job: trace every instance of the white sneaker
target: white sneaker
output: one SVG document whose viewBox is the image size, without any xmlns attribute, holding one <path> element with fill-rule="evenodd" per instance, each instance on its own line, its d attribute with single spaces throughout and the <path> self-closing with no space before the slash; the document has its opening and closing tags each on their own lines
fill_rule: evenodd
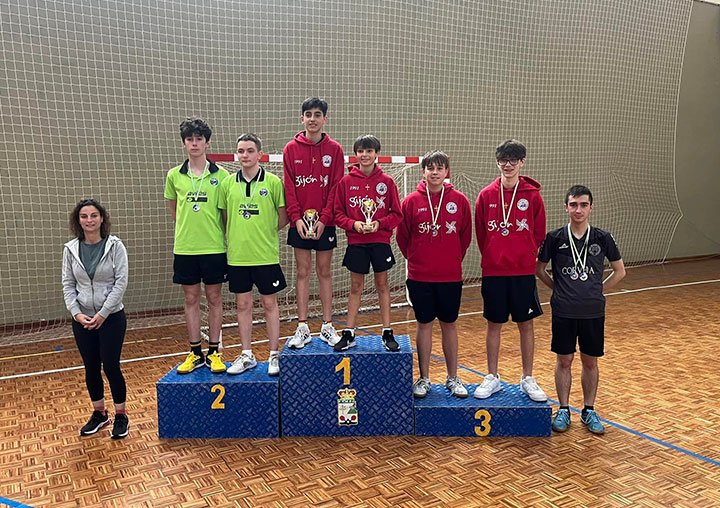
<svg viewBox="0 0 720 508">
<path fill-rule="evenodd" d="M 291 349 L 301 349 L 305 347 L 305 345 L 311 342 L 310 330 L 307 324 L 303 323 L 304 324 L 299 324 L 297 328 L 293 338 L 288 341 L 288 347 Z"/>
<path fill-rule="evenodd" d="M 489 397 L 493 394 L 501 390 L 502 388 L 500 377 L 499 375 L 496 377 L 491 374 L 485 375 L 485 377 L 481 385 L 478 386 L 474 392 L 473 396 L 478 399 L 484 399 Z"/>
<path fill-rule="evenodd" d="M 458 376 L 454 377 L 447 377 L 445 385 L 452 395 L 459 398 L 468 398 L 468 392 L 466 388 Z"/>
<path fill-rule="evenodd" d="M 227 368 L 227 374 L 233 375 L 240 374 L 252 368 L 256 367 L 257 362 L 253 354 L 248 355 L 243 353 L 238 356 L 231 366 Z"/>
<path fill-rule="evenodd" d="M 521 378 L 520 387 L 521 391 L 527 395 L 532 400 L 536 402 L 544 402 L 547 400 L 547 396 L 545 392 L 539 387 L 534 377 L 530 376 Z"/>
<path fill-rule="evenodd" d="M 421 377 L 414 383 L 413 388 L 413 394 L 414 398 L 423 398 L 429 393 L 431 385 L 429 378 L 423 378 Z"/>
<path fill-rule="evenodd" d="M 279 364 L 279 354 L 276 354 L 269 357 L 268 371 L 268 375 L 273 376 L 278 376 L 280 371 Z"/>
<path fill-rule="evenodd" d="M 341 338 L 332 324 L 329 322 L 322 325 L 321 330 L 321 339 L 331 347 L 338 343 Z"/>
</svg>

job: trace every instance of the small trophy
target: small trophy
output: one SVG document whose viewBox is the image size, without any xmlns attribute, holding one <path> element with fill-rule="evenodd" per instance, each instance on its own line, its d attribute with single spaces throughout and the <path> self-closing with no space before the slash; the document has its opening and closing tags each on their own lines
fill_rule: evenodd
<svg viewBox="0 0 720 508">
<path fill-rule="evenodd" d="M 310 238 L 316 239 L 316 234 L 315 227 L 319 220 L 319 215 L 316 209 L 308 209 L 304 211 L 303 217 L 303 221 L 308 229 L 306 235 L 309 239 Z"/>
<path fill-rule="evenodd" d="M 375 200 L 371 199 L 366 199 L 362 201 L 362 213 L 366 220 L 364 226 L 365 231 L 370 231 L 372 228 L 371 223 L 372 225 L 374 215 L 377 210 L 377 206 Z"/>
</svg>

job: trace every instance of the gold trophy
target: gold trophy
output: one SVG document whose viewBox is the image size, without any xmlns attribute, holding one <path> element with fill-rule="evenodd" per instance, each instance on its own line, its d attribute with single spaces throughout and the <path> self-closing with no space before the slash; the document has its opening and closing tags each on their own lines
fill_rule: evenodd
<svg viewBox="0 0 720 508">
<path fill-rule="evenodd" d="M 366 199 L 362 201 L 362 213 L 366 220 L 363 226 L 364 230 L 368 232 L 372 230 L 372 226 L 373 218 L 377 210 L 377 206 L 375 200 L 371 199 Z"/>
<path fill-rule="evenodd" d="M 309 238 L 316 239 L 316 234 L 315 227 L 319 220 L 319 212 L 315 209 L 308 209 L 304 211 L 303 217 L 303 221 L 307 227 L 307 231 L 306 236 Z"/>
</svg>

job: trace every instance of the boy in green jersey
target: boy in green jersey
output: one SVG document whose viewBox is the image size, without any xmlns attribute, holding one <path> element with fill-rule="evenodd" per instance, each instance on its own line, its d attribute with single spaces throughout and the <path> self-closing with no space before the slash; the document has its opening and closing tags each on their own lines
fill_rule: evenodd
<svg viewBox="0 0 720 508">
<path fill-rule="evenodd" d="M 285 206 L 285 198 L 283 184 L 280 178 L 265 171 L 258 163 L 262 155 L 260 138 L 253 134 L 242 134 L 237 141 L 237 153 L 242 169 L 222 183 L 218 206 L 221 210 L 226 224 L 228 251 L 228 271 L 229 291 L 236 294 L 238 326 L 243 348 L 242 352 L 227 370 L 228 374 L 239 374 L 258 365 L 252 351 L 251 339 L 253 298 L 252 290 L 253 284 L 258 288 L 265 314 L 270 350 L 268 374 L 275 376 L 279 374 L 279 313 L 276 294 L 287 286 L 279 261 L 279 230 L 286 226 L 289 221 Z"/>
<path fill-rule="evenodd" d="M 180 126 L 181 140 L 189 158 L 181 165 L 171 169 L 167 174 L 164 195 L 175 223 L 174 246 L 173 282 L 182 285 L 184 293 L 184 308 L 191 350 L 184 362 L 177 369 L 178 374 L 186 374 L 204 365 L 208 366 L 214 374 L 226 371 L 219 350 L 222 321 L 222 284 L 226 279 L 226 254 L 222 219 L 217 203 L 221 183 L 230 173 L 206 158 L 206 151 L 209 145 L 212 131 L 209 125 L 199 118 L 190 118 L 183 121 Z M 205 295 L 208 303 L 209 347 L 206 359 L 203 355 L 200 328 L 200 311 L 201 283 L 205 283 Z"/>
</svg>

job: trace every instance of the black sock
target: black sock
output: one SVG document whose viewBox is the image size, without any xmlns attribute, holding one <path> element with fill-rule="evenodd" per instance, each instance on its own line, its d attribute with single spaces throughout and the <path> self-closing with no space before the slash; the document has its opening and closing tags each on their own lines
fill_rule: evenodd
<svg viewBox="0 0 720 508">
<path fill-rule="evenodd" d="M 201 357 L 203 356 L 202 349 L 202 345 L 203 344 L 200 343 L 196 344 L 191 344 L 191 352 L 192 352 L 196 355 Z"/>
<path fill-rule="evenodd" d="M 585 405 L 582 411 L 582 416 L 583 418 L 586 417 L 588 411 L 594 410 L 594 406 Z"/>
<path fill-rule="evenodd" d="M 208 356 L 219 351 L 219 342 L 217 343 L 209 342 Z"/>
<path fill-rule="evenodd" d="M 570 411 L 569 410 L 569 406 L 562 406 L 561 404 L 560 408 L 562 411 L 562 409 Z"/>
</svg>

